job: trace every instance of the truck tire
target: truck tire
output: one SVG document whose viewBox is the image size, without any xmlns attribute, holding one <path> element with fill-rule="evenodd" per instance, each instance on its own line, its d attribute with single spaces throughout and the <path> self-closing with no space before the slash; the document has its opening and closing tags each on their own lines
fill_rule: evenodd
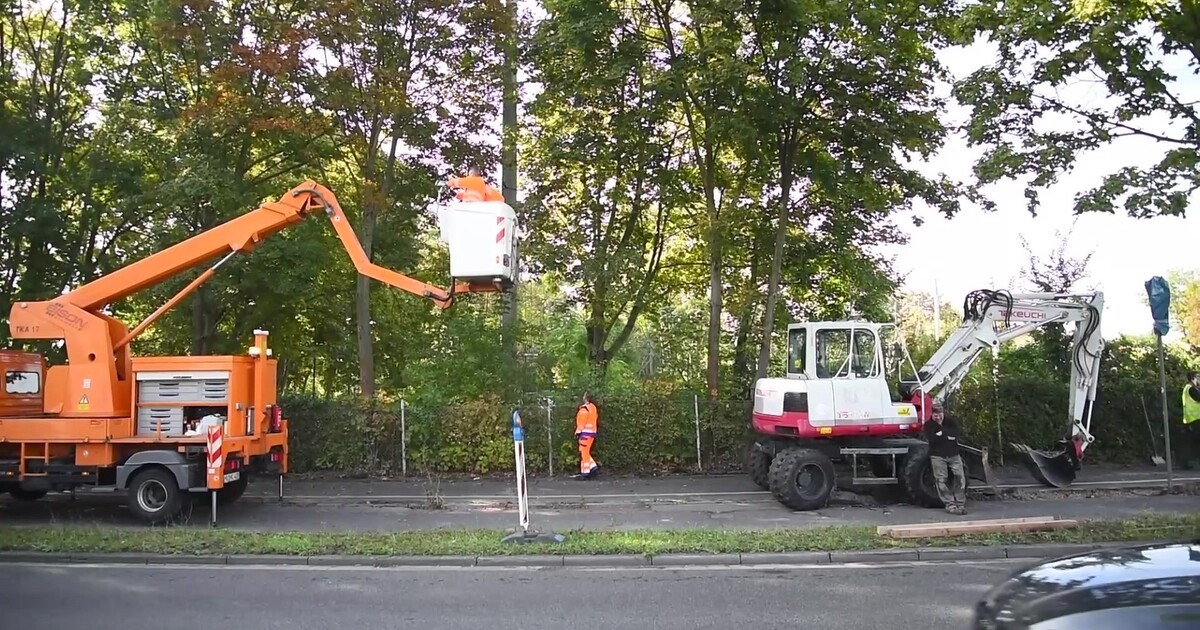
<svg viewBox="0 0 1200 630">
<path fill-rule="evenodd" d="M 752 481 L 758 486 L 764 490 L 770 490 L 769 477 L 769 473 L 773 455 L 769 452 L 761 450 L 756 444 L 752 443 L 748 447 L 746 456 L 745 467 Z"/>
<path fill-rule="evenodd" d="M 150 467 L 137 471 L 129 481 L 127 504 L 130 511 L 136 518 L 148 524 L 160 524 L 173 522 L 182 510 L 184 503 L 184 497 L 173 474 L 165 469 L 157 467 Z"/>
<path fill-rule="evenodd" d="M 48 493 L 45 491 L 40 491 L 26 490 L 18 488 L 8 490 L 13 499 L 22 502 L 34 502 L 44 497 Z"/>
<path fill-rule="evenodd" d="M 243 475 L 236 481 L 226 485 L 217 492 L 217 502 L 219 506 L 228 505 L 234 502 L 242 496 L 247 488 L 248 484 L 248 478 Z"/>
<path fill-rule="evenodd" d="M 769 470 L 769 488 L 775 498 L 785 506 L 794 510 L 803 511 L 818 509 L 827 505 L 835 484 L 835 473 L 832 461 L 822 452 L 816 449 L 793 447 L 779 453 L 774 457 Z"/>
</svg>

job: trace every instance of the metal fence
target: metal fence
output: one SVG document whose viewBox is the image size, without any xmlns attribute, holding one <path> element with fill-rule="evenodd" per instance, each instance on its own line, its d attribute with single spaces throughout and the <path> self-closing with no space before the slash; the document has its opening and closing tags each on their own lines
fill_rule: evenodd
<svg viewBox="0 0 1200 630">
<path fill-rule="evenodd" d="M 350 473 L 402 475 L 441 472 L 486 474 L 512 471 L 511 411 L 519 408 L 525 428 L 528 473 L 552 476 L 575 473 L 578 457 L 574 434 L 577 396 L 546 396 L 514 405 L 491 399 L 425 406 L 404 399 L 390 404 L 372 404 L 346 400 L 297 399 L 284 401 L 290 424 L 292 468 L 297 471 L 338 470 Z M 592 453 L 606 471 L 657 473 L 689 471 L 700 472 L 738 469 L 749 434 L 750 401 L 721 401 L 711 405 L 696 394 L 685 395 L 604 397 L 596 401 L 600 411 L 599 435 Z"/>
</svg>

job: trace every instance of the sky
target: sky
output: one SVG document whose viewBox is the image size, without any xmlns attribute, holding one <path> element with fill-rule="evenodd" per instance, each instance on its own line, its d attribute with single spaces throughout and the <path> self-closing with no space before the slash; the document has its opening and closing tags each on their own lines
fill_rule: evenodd
<svg viewBox="0 0 1200 630">
<path fill-rule="evenodd" d="M 1188 218 L 1164 217 L 1137 220 L 1123 215 L 1090 213 L 1077 217 L 1071 212 L 1075 195 L 1092 187 L 1102 176 L 1127 165 L 1148 166 L 1159 161 L 1165 149 L 1151 140 L 1121 139 L 1102 149 L 1084 155 L 1073 172 L 1061 174 L 1057 185 L 1042 192 L 1037 218 L 1026 210 L 1022 182 L 1009 181 L 984 189 L 998 209 L 988 213 L 969 203 L 954 219 L 946 219 L 929 208 L 915 212 L 926 220 L 920 228 L 901 218 L 901 227 L 909 236 L 909 243 L 881 251 L 893 256 L 898 273 L 906 274 L 905 289 L 933 292 L 935 285 L 943 300 L 959 307 L 968 291 L 985 288 L 1028 290 L 1019 276 L 1028 259 L 1020 241 L 1023 235 L 1036 255 L 1049 258 L 1060 242 L 1055 232 L 1070 233 L 1066 255 L 1079 256 L 1092 252 L 1087 275 L 1075 289 L 1104 291 L 1105 301 L 1101 332 L 1106 339 L 1123 334 L 1143 334 L 1151 332 L 1152 320 L 1146 304 L 1144 282 L 1157 274 L 1165 278 L 1172 269 L 1200 268 L 1195 249 L 1200 240 L 1200 218 L 1191 206 Z M 970 178 L 970 167 L 983 150 L 968 148 L 963 138 L 951 138 L 940 152 L 921 169 L 929 173 L 944 171 L 956 178 Z M 943 52 L 942 59 L 958 77 L 989 61 L 990 51 L 982 46 Z M 1200 101 L 1200 82 L 1182 62 L 1172 59 L 1166 65 L 1176 77 L 1187 76 L 1173 92 Z M 1079 85 L 1058 93 L 1077 103 L 1095 103 L 1106 95 L 1095 87 Z M 956 121 L 965 119 L 966 109 L 952 105 L 948 114 Z M 1160 119 L 1139 126 L 1156 130 L 1167 129 Z M 1177 338 L 1177 328 L 1166 339 Z"/>
</svg>

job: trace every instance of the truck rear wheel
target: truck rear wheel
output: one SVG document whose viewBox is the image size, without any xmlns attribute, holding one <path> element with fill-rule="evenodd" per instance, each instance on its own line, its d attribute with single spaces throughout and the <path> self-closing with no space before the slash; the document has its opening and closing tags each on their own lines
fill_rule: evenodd
<svg viewBox="0 0 1200 630">
<path fill-rule="evenodd" d="M 45 491 L 40 491 L 26 490 L 18 488 L 14 488 L 9 490 L 10 495 L 17 501 L 28 502 L 34 502 L 44 497 L 48 493 Z"/>
<path fill-rule="evenodd" d="M 149 524 L 160 524 L 174 521 L 181 511 L 184 503 L 182 493 L 173 474 L 163 468 L 154 467 L 142 469 L 135 474 L 129 483 L 127 503 L 130 512 L 138 519 Z"/>
<path fill-rule="evenodd" d="M 227 505 L 234 502 L 243 495 L 248 485 L 248 478 L 243 474 L 237 481 L 224 485 L 224 487 L 217 491 L 217 501 L 218 505 Z"/>
<path fill-rule="evenodd" d="M 771 462 L 769 473 L 769 487 L 774 497 L 784 505 L 794 510 L 804 511 L 818 509 L 827 505 L 835 484 L 835 472 L 831 459 L 819 450 L 807 448 L 793 447 L 778 453 Z"/>
</svg>

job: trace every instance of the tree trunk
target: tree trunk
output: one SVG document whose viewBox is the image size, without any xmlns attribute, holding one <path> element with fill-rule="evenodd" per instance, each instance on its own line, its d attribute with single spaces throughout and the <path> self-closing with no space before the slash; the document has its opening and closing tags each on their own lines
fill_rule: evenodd
<svg viewBox="0 0 1200 630">
<path fill-rule="evenodd" d="M 369 399 L 374 396 L 373 343 L 373 337 L 370 322 L 370 279 L 360 274 L 357 278 L 356 287 L 356 306 L 357 334 L 360 380 L 360 393 L 363 398 Z M 364 224 L 369 211 L 363 207 Z M 364 241 L 364 249 L 369 252 L 369 245 Z M 368 233 L 368 229 L 364 228 L 363 233 Z"/>
<path fill-rule="evenodd" d="M 360 379 L 360 395 L 366 399 L 374 398 L 373 333 L 371 323 L 370 294 L 370 279 L 362 274 L 356 274 L 356 326 Z M 368 260 L 373 260 L 373 236 L 377 214 L 376 205 L 377 190 L 372 177 L 364 177 L 360 197 L 361 214 L 358 237 Z M 368 157 L 365 172 L 373 171 L 374 157 Z"/>
<path fill-rule="evenodd" d="M 505 0 L 505 14 L 503 21 L 505 28 L 501 33 L 505 38 L 503 78 L 502 144 L 501 151 L 502 175 L 501 190 L 505 202 L 516 210 L 517 206 L 517 151 L 516 140 L 518 131 L 517 116 L 517 55 L 516 46 L 518 14 L 515 0 Z M 502 332 L 502 343 L 504 347 L 504 361 L 511 361 L 515 359 L 517 349 L 515 343 L 518 318 L 518 277 L 514 277 L 513 285 L 510 292 L 503 297 Z"/>
<path fill-rule="evenodd" d="M 765 378 L 768 372 L 772 343 L 773 326 L 775 321 L 782 262 L 788 229 L 790 222 L 791 202 L 790 195 L 794 181 L 796 144 L 793 139 L 794 135 L 790 130 L 780 144 L 780 179 L 781 197 L 772 258 L 767 290 L 766 308 L 763 317 L 761 342 L 756 373 L 756 378 Z"/>
<path fill-rule="evenodd" d="M 710 248 L 710 303 L 708 327 L 707 360 L 706 380 L 708 401 L 713 404 L 719 397 L 721 319 L 723 291 L 722 280 L 722 248 L 723 236 L 720 226 L 712 186 L 708 183 L 706 193 L 708 199 L 710 227 L 709 234 Z"/>
<path fill-rule="evenodd" d="M 214 354 L 213 339 L 217 323 L 217 317 L 216 310 L 219 305 L 210 297 L 209 284 L 205 283 L 196 288 L 192 298 L 192 342 L 190 352 L 193 356 Z M 196 224 L 199 228 L 197 233 L 203 232 L 213 228 L 217 223 L 217 218 L 215 210 L 210 204 L 202 203 L 197 206 Z"/>
<path fill-rule="evenodd" d="M 760 257 L 759 240 L 756 235 L 751 245 L 751 257 L 749 265 L 749 277 L 745 289 L 747 296 L 739 318 L 734 350 L 734 358 L 731 373 L 733 378 L 745 388 L 750 380 L 751 347 L 750 340 L 750 332 L 754 327 L 757 286 L 759 275 Z"/>
</svg>

